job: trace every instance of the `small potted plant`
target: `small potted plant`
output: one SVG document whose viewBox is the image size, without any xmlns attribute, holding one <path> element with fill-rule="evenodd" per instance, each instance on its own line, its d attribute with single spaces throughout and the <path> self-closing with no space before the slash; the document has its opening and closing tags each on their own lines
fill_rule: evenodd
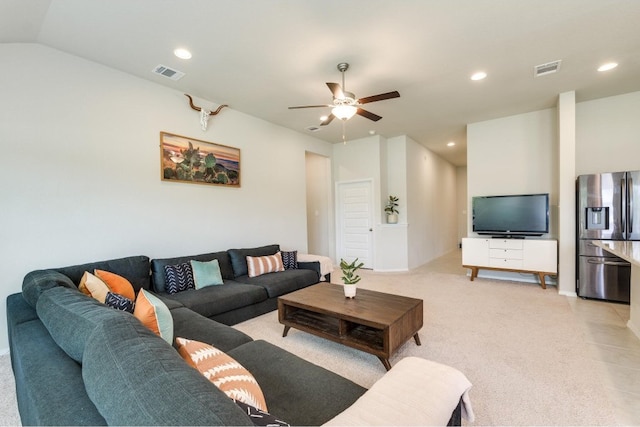
<svg viewBox="0 0 640 427">
<path fill-rule="evenodd" d="M 399 213 L 397 209 L 398 205 L 398 197 L 390 195 L 384 209 L 387 215 L 387 223 L 392 224 L 396 224 L 398 221 L 398 213 Z"/>
<path fill-rule="evenodd" d="M 343 275 L 342 278 L 344 285 L 344 292 L 346 298 L 355 298 L 356 292 L 356 285 L 362 278 L 358 275 L 354 273 L 364 265 L 362 262 L 358 263 L 358 257 L 352 263 L 348 263 L 343 259 L 341 259 L 340 266 Z"/>
</svg>

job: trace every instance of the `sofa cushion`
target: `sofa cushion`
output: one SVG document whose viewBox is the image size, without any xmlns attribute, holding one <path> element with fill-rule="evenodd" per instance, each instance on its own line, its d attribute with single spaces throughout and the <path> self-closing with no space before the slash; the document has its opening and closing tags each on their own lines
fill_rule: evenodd
<svg viewBox="0 0 640 427">
<path fill-rule="evenodd" d="M 269 298 L 265 289 L 259 286 L 238 283 L 229 281 L 222 285 L 206 287 L 198 290 L 191 290 L 171 295 L 165 294 L 163 298 L 174 300 L 204 316 L 209 317 L 261 302 Z"/>
<path fill-rule="evenodd" d="M 166 305 L 159 298 L 147 291 L 141 288 L 136 299 L 133 314 L 142 324 L 161 337 L 170 344 L 173 342 L 173 336 L 174 336 L 172 315 Z"/>
<path fill-rule="evenodd" d="M 82 366 L 66 354 L 55 342 L 43 324 L 38 319 L 18 324 L 13 330 L 11 336 L 11 359 L 15 380 L 15 389 L 22 425 L 56 425 L 60 426 L 85 425 L 107 425 L 105 421 L 87 395 L 81 375 Z M 75 409 L 69 410 L 70 404 Z"/>
<path fill-rule="evenodd" d="M 258 257 L 246 256 L 248 273 L 248 277 L 256 277 L 264 274 L 284 271 L 284 267 L 280 253 L 279 251 L 276 254 L 272 255 Z"/>
<path fill-rule="evenodd" d="M 86 341 L 93 330 L 101 323 L 109 323 L 120 317 L 131 315 L 120 311 L 112 309 L 94 299 L 83 294 L 76 289 L 71 289 L 64 287 L 56 287 L 43 292 L 37 302 L 36 309 L 39 317 L 57 344 L 61 348 L 73 359 L 78 362 L 82 362 Z"/>
<path fill-rule="evenodd" d="M 178 351 L 184 360 L 200 372 L 205 377 L 231 398 L 253 406 L 263 411 L 267 411 L 265 400 L 259 385 L 251 373 L 240 364 L 224 352 L 209 344 L 178 337 L 176 341 Z"/>
<path fill-rule="evenodd" d="M 235 278 L 239 282 L 260 286 L 266 290 L 270 298 L 274 298 L 294 291 L 319 282 L 318 272 L 305 269 L 296 269 L 294 270 L 286 270 L 275 273 L 266 274 L 256 277 L 243 276 Z"/>
<path fill-rule="evenodd" d="M 165 291 L 170 294 L 173 294 L 195 288 L 193 272 L 191 264 L 187 262 L 177 264 L 164 266 L 165 284 Z"/>
<path fill-rule="evenodd" d="M 23 279 L 22 294 L 25 300 L 34 308 L 36 308 L 37 302 L 43 292 L 47 291 L 49 289 L 62 286 L 73 290 L 77 287 L 70 278 L 54 270 L 38 270 L 27 273 Z"/>
<path fill-rule="evenodd" d="M 339 375 L 311 363 L 276 346 L 265 341 L 259 340 L 248 343 L 229 351 L 228 354 L 250 371 L 258 382 L 264 394 L 270 413 L 279 419 L 285 420 L 293 425 L 321 425 L 347 408 L 363 395 L 366 389 Z"/>
<path fill-rule="evenodd" d="M 109 425 L 251 425 L 251 421 L 235 403 L 197 371 L 188 365 L 173 348 L 130 316 L 121 316 L 116 321 L 98 326 L 88 339 L 83 364 L 82 375 L 87 393 Z"/>
<path fill-rule="evenodd" d="M 85 271 L 104 270 L 121 276 L 127 279 L 132 285 L 135 291 L 141 288 L 150 289 L 150 269 L 149 258 L 145 256 L 132 256 L 118 259 L 95 262 L 79 265 L 57 268 L 54 269 L 70 278 L 77 287 Z"/>
<path fill-rule="evenodd" d="M 185 307 L 182 307 L 171 310 L 174 327 L 174 336 L 180 336 L 185 338 L 203 342 L 210 344 L 226 352 L 245 343 L 252 341 L 251 337 L 236 329 L 203 316 Z"/>
<path fill-rule="evenodd" d="M 194 278 L 195 288 L 200 289 L 207 286 L 216 285 L 222 285 L 223 282 L 218 259 L 211 260 L 213 261 L 203 262 L 194 260 L 190 261 Z"/>
<path fill-rule="evenodd" d="M 248 270 L 246 256 L 258 257 L 276 254 L 280 249 L 279 245 L 274 244 L 265 246 L 253 248 L 231 249 L 227 251 L 231 260 L 234 274 L 235 277 L 248 275 Z"/>
<path fill-rule="evenodd" d="M 217 252 L 197 255 L 160 259 L 155 259 L 151 261 L 151 265 L 152 281 L 154 290 L 159 293 L 166 292 L 165 288 L 164 265 L 173 265 L 193 260 L 202 261 L 210 261 L 214 259 L 218 260 L 223 280 L 231 280 L 234 278 L 234 274 L 229 255 L 225 250 L 221 252 Z"/>
</svg>

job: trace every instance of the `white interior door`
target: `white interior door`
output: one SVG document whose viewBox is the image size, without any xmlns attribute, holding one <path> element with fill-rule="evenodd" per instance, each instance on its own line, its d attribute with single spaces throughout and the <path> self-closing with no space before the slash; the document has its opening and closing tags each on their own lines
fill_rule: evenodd
<svg viewBox="0 0 640 427">
<path fill-rule="evenodd" d="M 373 268 L 373 221 L 372 208 L 373 204 L 372 191 L 372 182 L 368 180 L 342 183 L 337 183 L 336 200 L 337 212 L 337 259 L 338 263 L 341 258 L 348 262 L 352 261 L 357 258 L 367 268 Z"/>
</svg>

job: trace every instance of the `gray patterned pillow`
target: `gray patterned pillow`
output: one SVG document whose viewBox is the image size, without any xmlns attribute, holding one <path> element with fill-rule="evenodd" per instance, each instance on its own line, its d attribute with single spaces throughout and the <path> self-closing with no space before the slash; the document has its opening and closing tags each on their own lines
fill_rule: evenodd
<svg viewBox="0 0 640 427">
<path fill-rule="evenodd" d="M 128 298 L 118 294 L 110 292 L 108 292 L 105 299 L 105 303 L 106 305 L 115 309 L 125 311 L 133 314 L 134 308 L 134 301 Z"/>
<path fill-rule="evenodd" d="M 281 251 L 281 255 L 285 270 L 290 269 L 298 269 L 297 255 L 297 251 Z"/>
<path fill-rule="evenodd" d="M 195 285 L 193 273 L 190 262 L 180 263 L 180 264 L 164 266 L 165 274 L 165 289 L 167 293 L 172 294 L 190 289 L 195 289 Z"/>
</svg>

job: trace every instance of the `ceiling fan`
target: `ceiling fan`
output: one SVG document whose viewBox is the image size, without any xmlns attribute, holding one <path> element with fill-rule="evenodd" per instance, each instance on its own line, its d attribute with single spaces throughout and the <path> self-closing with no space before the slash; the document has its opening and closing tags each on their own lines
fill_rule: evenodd
<svg viewBox="0 0 640 427">
<path fill-rule="evenodd" d="M 336 66 L 342 74 L 342 85 L 335 83 L 326 83 L 333 95 L 333 104 L 328 104 L 287 107 L 292 109 L 328 107 L 332 108 L 330 115 L 319 124 L 322 126 L 328 125 L 334 118 L 338 118 L 344 121 L 348 120 L 356 114 L 376 122 L 382 118 L 382 117 L 359 107 L 364 104 L 400 97 L 399 91 L 394 91 L 357 99 L 354 94 L 345 90 L 345 73 L 349 68 L 349 63 L 340 63 Z"/>
</svg>

